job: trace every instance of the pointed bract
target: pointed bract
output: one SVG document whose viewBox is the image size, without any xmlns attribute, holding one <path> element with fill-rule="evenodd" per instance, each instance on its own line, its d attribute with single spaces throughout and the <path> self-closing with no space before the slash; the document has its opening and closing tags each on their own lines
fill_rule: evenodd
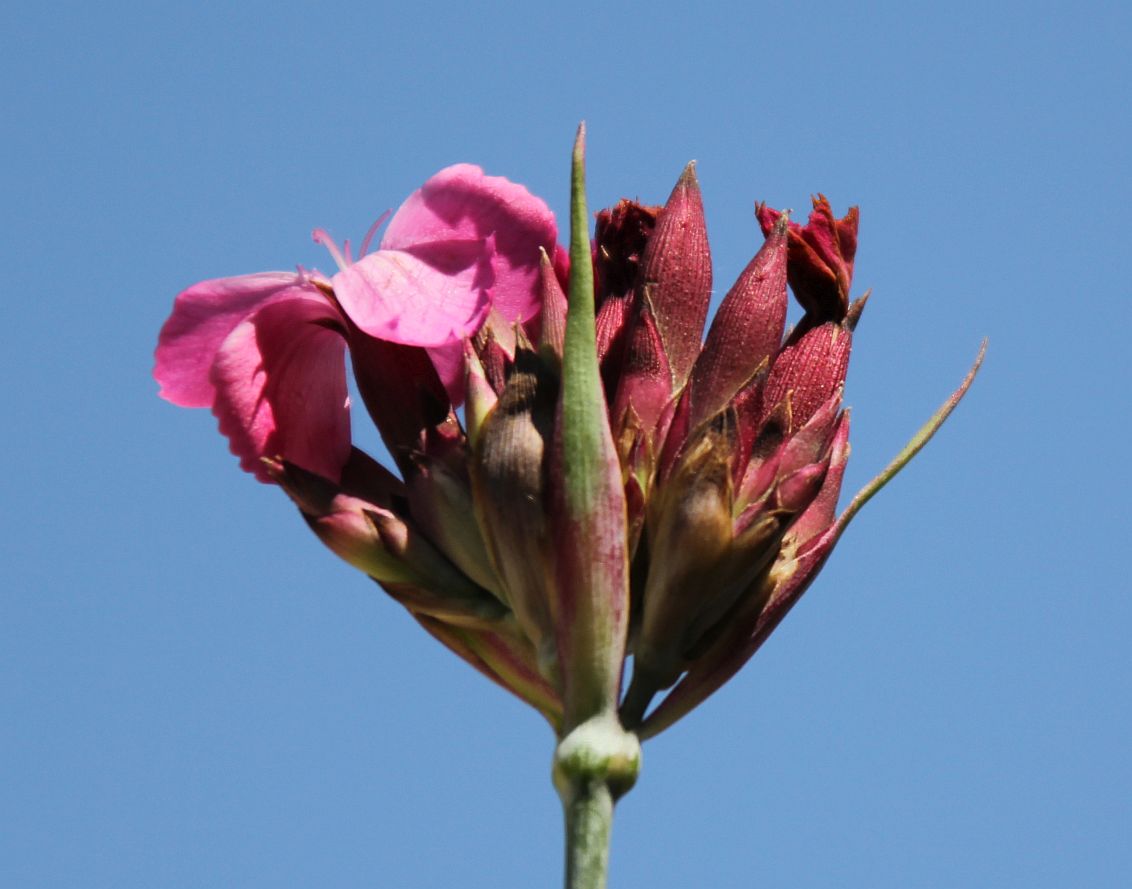
<svg viewBox="0 0 1132 889">
<path fill-rule="evenodd" d="M 786 221 L 784 217 L 771 231 L 762 247 L 725 297 L 712 322 L 704 347 L 695 364 L 691 380 L 692 426 L 721 410 L 754 374 L 776 354 L 781 344 L 787 309 L 786 277 L 787 257 Z"/>
<path fill-rule="evenodd" d="M 683 386 L 699 353 L 711 293 L 712 268 L 700 191 L 693 164 L 689 163 L 673 190 L 646 245 L 637 284 L 638 296 L 645 295 L 649 298 L 671 371 L 673 388 L 678 389 Z"/>
<path fill-rule="evenodd" d="M 560 365 L 563 351 L 567 306 L 566 297 L 550 259 L 544 252 L 542 256 L 540 284 L 542 300 L 542 310 L 539 342 L 540 352 Z"/>
<path fill-rule="evenodd" d="M 551 491 L 551 529 L 555 541 L 553 601 L 564 702 L 564 733 L 595 717 L 616 712 L 628 622 L 629 598 L 625 500 L 620 467 L 608 421 L 598 365 L 594 329 L 594 294 L 585 193 L 583 127 L 579 131 L 573 158 L 571 186 L 571 268 L 561 387 L 550 467 Z"/>
</svg>

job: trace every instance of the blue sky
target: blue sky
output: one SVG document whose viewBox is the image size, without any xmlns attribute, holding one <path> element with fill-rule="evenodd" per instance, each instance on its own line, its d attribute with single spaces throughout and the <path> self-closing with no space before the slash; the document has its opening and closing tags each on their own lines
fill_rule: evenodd
<svg viewBox="0 0 1132 889">
<path fill-rule="evenodd" d="M 802 209 L 813 191 L 862 208 L 855 290 L 874 289 L 857 337 L 846 397 L 855 410 L 848 492 L 879 469 L 961 378 L 984 335 L 991 346 L 982 376 L 939 438 L 858 518 L 813 589 L 744 672 L 684 722 L 645 746 L 642 779 L 617 810 L 611 886 L 1118 887 L 1132 879 L 1130 585 L 1127 577 L 1129 348 L 1127 51 L 1132 15 L 1118 3 L 866 5 L 604 3 L 557 9 L 445 3 L 304 5 L 274 2 L 219 6 L 65 3 L 22 10 L 0 62 L 6 137 L 0 145 L 5 293 L 0 600 L 0 885 L 18 887 L 554 886 L 560 870 L 560 810 L 548 776 L 553 739 L 541 720 L 432 642 L 377 588 L 323 551 L 279 492 L 241 474 L 208 414 L 163 404 L 149 375 L 156 333 L 177 291 L 202 278 L 331 262 L 309 236 L 316 225 L 353 239 L 442 165 L 467 160 L 528 185 L 565 219 L 568 150 L 577 121 L 588 120 L 590 205 L 664 198 L 687 160 L 698 160 L 719 287 L 726 287 L 761 242 L 751 211 L 756 200 Z"/>
</svg>

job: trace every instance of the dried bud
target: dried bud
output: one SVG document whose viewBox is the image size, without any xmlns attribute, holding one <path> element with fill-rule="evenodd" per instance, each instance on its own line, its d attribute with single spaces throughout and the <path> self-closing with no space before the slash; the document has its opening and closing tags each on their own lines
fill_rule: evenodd
<svg viewBox="0 0 1132 889">
<path fill-rule="evenodd" d="M 813 210 L 805 227 L 791 221 L 789 225 L 789 282 L 799 302 L 816 323 L 829 320 L 840 322 L 845 319 L 848 309 L 857 239 L 859 216 L 857 207 L 852 207 L 840 221 L 834 217 L 831 206 L 824 195 L 819 194 L 813 201 Z M 765 234 L 769 235 L 782 214 L 763 203 L 757 206 L 756 213 Z"/>
<path fill-rule="evenodd" d="M 594 250 L 596 320 L 596 346 L 606 398 L 610 403 L 614 402 L 622 372 L 641 264 L 646 245 L 653 232 L 661 208 L 642 205 L 636 202 L 623 199 L 615 206 L 597 213 Z"/>
<path fill-rule="evenodd" d="M 662 208 L 622 199 L 618 204 L 597 214 L 594 240 L 595 254 L 595 298 L 598 313 L 608 299 L 631 296 L 637 286 L 640 267 L 647 244 L 653 233 Z M 599 347 L 599 357 L 603 354 Z"/>
</svg>

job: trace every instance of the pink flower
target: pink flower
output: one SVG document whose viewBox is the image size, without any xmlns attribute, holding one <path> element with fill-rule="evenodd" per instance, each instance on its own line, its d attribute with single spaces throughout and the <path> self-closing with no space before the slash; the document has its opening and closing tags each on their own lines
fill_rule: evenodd
<svg viewBox="0 0 1132 889">
<path fill-rule="evenodd" d="M 526 321 L 540 310 L 539 250 L 554 251 L 557 233 L 554 217 L 544 202 L 505 178 L 486 176 L 479 167 L 463 164 L 441 170 L 405 201 L 389 223 L 378 250 L 367 254 L 372 229 L 354 261 L 348 241 L 341 252 L 320 229 L 314 239 L 328 246 L 340 269 L 331 279 L 315 273 L 270 272 L 201 282 L 180 293 L 159 338 L 154 373 L 165 399 L 185 407 L 211 407 L 242 466 L 262 481 L 272 481 L 261 459 L 277 457 L 336 482 L 352 450 L 344 355 L 348 346 L 363 395 L 380 426 L 397 422 L 379 390 L 388 388 L 392 402 L 418 390 L 430 390 L 434 399 L 459 403 L 463 387 L 462 341 L 476 332 L 492 310 L 505 322 Z M 416 357 L 425 348 L 432 363 Z"/>
</svg>

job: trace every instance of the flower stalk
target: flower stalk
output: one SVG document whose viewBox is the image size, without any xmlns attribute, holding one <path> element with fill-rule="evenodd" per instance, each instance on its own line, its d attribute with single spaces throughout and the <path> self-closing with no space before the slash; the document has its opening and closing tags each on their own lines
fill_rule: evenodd
<svg viewBox="0 0 1132 889">
<path fill-rule="evenodd" d="M 602 714 L 576 728 L 559 743 L 554 756 L 553 779 L 563 804 L 566 833 L 565 889 L 606 889 L 614 803 L 635 784 L 640 768 L 640 744 L 636 735 L 623 729 L 615 714 Z"/>
</svg>

